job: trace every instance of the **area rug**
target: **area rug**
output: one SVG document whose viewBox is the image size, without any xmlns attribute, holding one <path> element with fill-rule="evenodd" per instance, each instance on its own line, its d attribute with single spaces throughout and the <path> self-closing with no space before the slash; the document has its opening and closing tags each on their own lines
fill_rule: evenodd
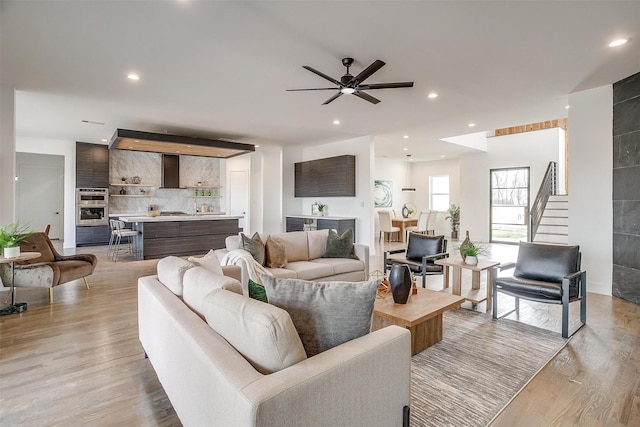
<svg viewBox="0 0 640 427">
<path fill-rule="evenodd" d="M 560 333 L 541 329 L 508 319 L 492 320 L 490 315 L 462 309 L 444 312 L 444 332 L 442 341 L 426 349 L 412 358 L 411 427 L 434 426 L 486 426 L 552 357 L 556 355 L 569 341 L 562 338 Z"/>
</svg>

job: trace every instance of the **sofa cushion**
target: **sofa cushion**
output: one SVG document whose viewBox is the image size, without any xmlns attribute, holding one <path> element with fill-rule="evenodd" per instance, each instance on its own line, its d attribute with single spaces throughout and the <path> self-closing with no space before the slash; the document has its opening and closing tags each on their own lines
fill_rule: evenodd
<svg viewBox="0 0 640 427">
<path fill-rule="evenodd" d="M 266 295 L 266 291 L 262 285 L 253 281 L 254 280 L 248 279 L 248 285 L 249 297 L 268 304 L 268 299 Z"/>
<path fill-rule="evenodd" d="M 300 339 L 289 314 L 284 310 L 274 306 L 224 290 L 214 290 L 205 297 L 203 307 L 206 320 L 211 327 L 223 337 L 259 371 L 264 374 L 269 374 L 291 366 L 306 359 L 306 355 Z"/>
<path fill-rule="evenodd" d="M 250 238 L 242 233 L 240 235 L 242 243 L 241 248 L 249 252 L 256 261 L 260 265 L 264 266 L 266 261 L 265 250 L 265 246 L 258 233 L 257 232 Z"/>
<path fill-rule="evenodd" d="M 308 241 L 307 236 L 308 232 L 302 231 L 298 231 L 296 232 L 282 233 L 272 234 L 271 236 L 279 239 L 284 243 L 286 250 L 288 262 L 297 261 L 308 261 L 309 259 Z"/>
<path fill-rule="evenodd" d="M 309 253 L 309 260 L 314 260 L 323 257 L 326 251 L 327 239 L 329 232 L 328 228 L 323 230 L 313 230 L 307 232 L 308 243 Z"/>
<path fill-rule="evenodd" d="M 353 230 L 348 228 L 342 235 L 338 235 L 336 231 L 332 230 L 329 230 L 327 240 L 326 251 L 324 257 L 327 258 L 348 258 L 357 259 L 354 253 L 353 238 Z"/>
<path fill-rule="evenodd" d="M 219 275 L 224 275 L 219 261 L 213 250 L 210 250 L 205 256 L 201 257 L 189 257 L 187 260 L 196 266 L 199 266 Z"/>
<path fill-rule="evenodd" d="M 266 258 L 266 267 L 271 268 L 281 268 L 286 267 L 287 261 L 287 257 L 284 243 L 280 239 L 269 236 L 265 244 Z"/>
<path fill-rule="evenodd" d="M 174 256 L 169 256 L 159 260 L 157 266 L 158 280 L 162 283 L 177 296 L 183 296 L 183 281 L 184 273 L 189 269 L 194 267 L 194 264 L 181 258 Z"/>
<path fill-rule="evenodd" d="M 324 277 L 334 275 L 334 270 L 332 265 L 309 261 L 298 261 L 294 262 L 288 262 L 287 269 L 295 272 L 295 277 L 304 280 L 313 280 Z"/>
<path fill-rule="evenodd" d="M 285 268 L 280 268 L 276 269 L 272 268 L 268 268 L 268 270 L 274 277 L 283 278 L 297 278 L 296 272 L 292 270 Z"/>
<path fill-rule="evenodd" d="M 338 258 L 319 258 L 321 259 L 316 259 L 312 262 L 317 263 L 331 265 L 333 269 L 333 274 L 339 274 L 365 270 L 364 269 L 364 263 L 358 259 Z"/>
<path fill-rule="evenodd" d="M 375 280 L 364 282 L 316 282 L 293 279 L 280 279 L 263 275 L 262 280 L 270 303 L 285 310 L 289 313 L 301 339 L 308 357 L 369 333 L 370 331 L 374 302 L 379 281 Z"/>
<path fill-rule="evenodd" d="M 242 295 L 243 291 L 240 282 L 233 278 L 214 273 L 202 267 L 196 266 L 185 271 L 183 281 L 183 302 L 194 311 L 203 317 L 202 304 L 206 295 L 216 289 L 225 289 Z"/>
</svg>

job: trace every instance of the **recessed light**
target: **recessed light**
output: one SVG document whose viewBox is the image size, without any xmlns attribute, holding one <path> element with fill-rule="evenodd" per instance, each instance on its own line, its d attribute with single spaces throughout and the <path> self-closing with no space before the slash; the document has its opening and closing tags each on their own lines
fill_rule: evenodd
<svg viewBox="0 0 640 427">
<path fill-rule="evenodd" d="M 433 99 L 438 97 L 438 94 L 436 93 L 429 93 L 428 95 L 428 99 L 429 98 Z"/>
<path fill-rule="evenodd" d="M 136 81 L 140 79 L 139 75 L 134 73 L 129 73 L 127 76 L 128 79 Z"/>
<path fill-rule="evenodd" d="M 403 151 L 408 151 L 408 148 L 403 148 Z"/>
<path fill-rule="evenodd" d="M 474 123 L 469 123 L 468 126 L 470 127 L 474 127 L 477 125 Z"/>
<path fill-rule="evenodd" d="M 333 123 L 335 125 L 339 125 L 341 123 L 340 120 L 334 120 Z"/>
<path fill-rule="evenodd" d="M 187 148 L 191 148 L 191 145 L 187 145 Z"/>
<path fill-rule="evenodd" d="M 570 105 L 566 105 L 565 108 L 566 109 L 570 109 Z"/>
<path fill-rule="evenodd" d="M 618 47 L 623 45 L 629 42 L 630 39 L 618 39 L 613 41 L 608 44 L 609 47 Z"/>
<path fill-rule="evenodd" d="M 102 142 L 106 142 L 109 140 L 102 138 L 104 139 L 101 139 Z"/>
<path fill-rule="evenodd" d="M 255 148 L 259 148 L 261 146 L 259 145 L 255 145 Z"/>
<path fill-rule="evenodd" d="M 444 155 L 439 156 L 442 158 L 443 158 L 447 157 Z"/>
<path fill-rule="evenodd" d="M 403 137 L 404 139 L 408 139 L 409 137 L 409 135 L 404 135 Z"/>
</svg>

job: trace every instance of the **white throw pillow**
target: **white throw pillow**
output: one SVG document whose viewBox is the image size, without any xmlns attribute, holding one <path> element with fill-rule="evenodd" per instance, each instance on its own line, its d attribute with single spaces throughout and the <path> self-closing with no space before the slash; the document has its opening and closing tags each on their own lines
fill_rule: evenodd
<svg viewBox="0 0 640 427">
<path fill-rule="evenodd" d="M 216 274 L 223 275 L 223 272 L 219 261 L 217 256 L 212 249 L 205 256 L 201 257 L 189 257 L 187 260 L 197 266 L 202 267 Z"/>
<path fill-rule="evenodd" d="M 181 258 L 174 256 L 169 256 L 159 260 L 157 266 L 158 280 L 162 283 L 177 296 L 183 296 L 183 281 L 184 273 L 189 269 L 194 267 L 194 264 Z"/>
<path fill-rule="evenodd" d="M 204 299 L 202 308 L 209 326 L 229 342 L 258 371 L 266 375 L 294 365 L 306 359 L 304 348 L 288 313 L 280 308 L 222 289 L 218 289 L 209 293 Z"/>
<path fill-rule="evenodd" d="M 294 279 L 282 279 L 262 274 L 261 278 L 269 303 L 285 310 L 289 313 L 304 346 L 307 356 L 310 357 L 343 343 L 365 335 L 370 332 L 373 309 L 379 280 L 372 280 L 364 282 L 317 282 Z"/>
</svg>

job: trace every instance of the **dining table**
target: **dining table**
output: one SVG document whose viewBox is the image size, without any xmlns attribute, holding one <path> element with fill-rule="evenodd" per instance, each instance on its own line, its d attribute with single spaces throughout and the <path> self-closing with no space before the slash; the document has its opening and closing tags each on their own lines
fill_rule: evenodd
<svg viewBox="0 0 640 427">
<path fill-rule="evenodd" d="M 407 227 L 417 226 L 418 222 L 418 217 L 411 217 L 405 218 L 401 217 L 397 217 L 392 219 L 392 226 L 400 228 L 400 241 L 404 243 L 406 240 L 406 233 L 405 231 Z"/>
</svg>

